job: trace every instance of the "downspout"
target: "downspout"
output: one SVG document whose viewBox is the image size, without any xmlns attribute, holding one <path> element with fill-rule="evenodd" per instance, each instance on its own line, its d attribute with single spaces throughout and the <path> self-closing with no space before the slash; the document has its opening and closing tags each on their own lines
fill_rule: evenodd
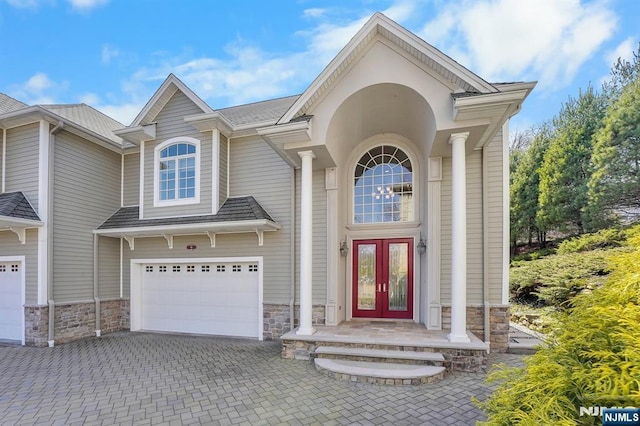
<svg viewBox="0 0 640 426">
<path fill-rule="evenodd" d="M 100 327 L 101 325 L 100 304 L 98 284 L 98 280 L 99 270 L 98 265 L 99 243 L 99 236 L 96 234 L 94 234 L 93 249 L 93 289 L 95 305 L 95 329 L 96 337 L 101 337 L 101 331 Z"/>
<path fill-rule="evenodd" d="M 53 347 L 55 343 L 54 339 L 55 321 L 55 302 L 53 296 L 53 270 L 52 266 L 53 244 L 53 198 L 54 178 L 55 136 L 64 126 L 64 122 L 60 121 L 54 128 L 50 130 L 49 145 L 49 188 L 48 193 L 49 199 L 47 217 L 47 230 L 48 260 L 47 292 L 48 298 L 48 312 L 49 316 L 48 325 L 48 346 Z"/>
<path fill-rule="evenodd" d="M 489 258 L 488 254 L 489 250 L 488 235 L 488 199 L 487 194 L 488 166 L 488 158 L 485 147 L 481 150 L 482 164 L 482 226 L 483 248 L 483 274 L 482 283 L 483 305 L 483 318 L 484 340 L 489 346 L 491 337 L 490 328 L 490 316 L 489 287 L 488 283 L 489 277 Z"/>
<path fill-rule="evenodd" d="M 295 168 L 291 166 L 291 186 L 290 193 L 291 195 L 290 200 L 291 204 L 290 208 L 292 213 L 291 214 L 290 248 L 290 327 L 290 331 L 294 331 L 295 299 L 295 252 L 296 213 L 296 196 L 295 192 L 296 188 L 295 175 L 296 177 Z"/>
</svg>

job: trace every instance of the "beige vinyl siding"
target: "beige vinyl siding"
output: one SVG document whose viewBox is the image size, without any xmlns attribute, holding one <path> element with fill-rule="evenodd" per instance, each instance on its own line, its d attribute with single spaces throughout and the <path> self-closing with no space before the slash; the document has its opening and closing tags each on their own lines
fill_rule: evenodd
<svg viewBox="0 0 640 426">
<path fill-rule="evenodd" d="M 219 206 L 222 206 L 228 195 L 227 193 L 228 183 L 228 140 L 224 135 L 220 135 L 219 163 Z"/>
<path fill-rule="evenodd" d="M 209 238 L 204 235 L 174 236 L 174 249 L 169 249 L 165 238 L 136 238 L 134 251 L 125 242 L 123 253 L 123 269 L 124 297 L 130 295 L 130 259 L 187 258 L 216 258 L 258 256 L 263 256 L 263 298 L 265 303 L 289 304 L 290 294 L 290 224 L 291 220 L 290 197 L 290 169 L 274 151 L 258 138 L 246 138 L 231 141 L 230 164 L 230 197 L 252 195 L 282 228 L 278 231 L 264 233 L 264 246 L 258 246 L 258 236 L 254 233 L 232 234 L 217 234 L 216 239 L 216 247 L 212 248 Z M 196 250 L 192 251 L 187 250 L 186 245 L 196 244 Z"/>
<path fill-rule="evenodd" d="M 4 231 L 0 231 L 0 256 L 25 256 L 25 294 L 25 298 L 26 304 L 37 304 L 38 268 L 38 229 L 28 229 L 26 232 L 26 242 L 24 245 L 20 243 L 16 234 L 8 230 Z"/>
<path fill-rule="evenodd" d="M 325 187 L 325 170 L 313 170 L 312 186 L 313 218 L 313 249 L 313 281 L 312 285 L 313 297 L 313 304 L 326 304 L 327 276 L 327 193 Z M 298 302 L 299 294 L 299 284 L 300 280 L 299 269 L 300 228 L 301 194 L 300 190 L 301 182 L 301 171 L 299 168 L 296 172 L 296 261 L 296 302 Z"/>
<path fill-rule="evenodd" d="M 144 209 L 143 214 L 145 218 L 170 217 L 187 215 L 212 214 L 212 132 L 201 132 L 183 120 L 185 116 L 203 113 L 200 109 L 181 92 L 177 91 L 156 117 L 156 140 L 144 142 Z M 153 207 L 155 186 L 154 177 L 154 148 L 167 140 L 176 137 L 190 137 L 200 140 L 200 204 L 187 204 L 175 206 Z"/>
<path fill-rule="evenodd" d="M 488 219 L 488 265 L 489 299 L 490 303 L 494 304 L 498 304 L 502 303 L 502 276 L 503 272 L 502 268 L 504 255 L 503 248 L 503 168 L 502 131 L 499 131 L 485 149 L 487 157 L 487 175 Z"/>
<path fill-rule="evenodd" d="M 120 204 L 121 155 L 88 142 L 75 135 L 63 131 L 56 136 L 54 153 L 53 214 L 52 222 L 53 230 L 53 270 L 54 298 L 56 302 L 64 302 L 93 299 L 93 230 L 118 209 Z"/>
<path fill-rule="evenodd" d="M 34 123 L 27 125 L 18 127 L 7 130 L 6 164 L 5 179 L 5 192 L 9 192 L 20 191 L 24 192 L 30 202 L 36 211 L 38 211 L 38 187 L 39 165 L 39 123 Z"/>
<path fill-rule="evenodd" d="M 111 299 L 120 297 L 120 238 L 99 237 L 99 245 L 98 250 L 99 254 L 98 275 L 99 297 L 102 299 Z"/>
<path fill-rule="evenodd" d="M 140 175 L 140 153 L 133 153 L 122 156 L 124 157 L 124 169 L 123 198 L 123 206 L 134 206 L 139 205 Z"/>
<path fill-rule="evenodd" d="M 480 151 L 475 151 L 466 157 L 467 225 L 467 304 L 477 304 L 482 303 L 483 260 L 482 253 L 483 247 L 482 224 L 482 159 Z M 451 302 L 451 245 L 452 225 L 451 218 L 452 212 L 451 208 L 452 194 L 452 166 L 450 157 L 445 157 L 443 161 L 443 176 L 441 198 L 441 302 L 447 304 Z"/>
<path fill-rule="evenodd" d="M 291 169 L 260 137 L 232 140 L 230 144 L 230 158 L 229 169 L 230 197 L 252 195 L 282 228 L 274 233 L 265 233 L 265 250 L 264 299 L 265 303 L 289 303 L 291 277 L 290 273 L 291 231 Z M 267 234 L 269 238 L 267 243 Z"/>
</svg>

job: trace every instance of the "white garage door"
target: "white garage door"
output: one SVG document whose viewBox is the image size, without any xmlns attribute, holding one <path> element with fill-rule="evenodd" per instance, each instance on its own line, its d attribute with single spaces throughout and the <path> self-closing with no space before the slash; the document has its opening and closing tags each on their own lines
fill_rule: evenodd
<svg viewBox="0 0 640 426">
<path fill-rule="evenodd" d="M 259 338 L 259 272 L 257 263 L 237 262 L 225 263 L 168 263 L 142 264 L 141 311 L 141 329 L 146 330 L 249 337 Z"/>
<path fill-rule="evenodd" d="M 22 263 L 17 261 L 9 262 L 0 261 L 0 339 L 17 340 L 22 341 L 23 337 L 23 304 Z"/>
</svg>

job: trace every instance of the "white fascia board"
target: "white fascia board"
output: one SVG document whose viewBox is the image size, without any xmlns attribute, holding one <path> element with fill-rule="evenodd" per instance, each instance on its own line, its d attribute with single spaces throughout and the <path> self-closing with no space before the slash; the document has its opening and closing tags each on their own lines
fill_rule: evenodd
<svg viewBox="0 0 640 426">
<path fill-rule="evenodd" d="M 262 218 L 261 220 L 216 222 L 204 224 L 200 223 L 192 224 L 166 225 L 138 227 L 105 229 L 103 230 L 97 229 L 92 232 L 98 235 L 117 237 L 121 236 L 142 237 L 161 236 L 162 234 L 171 235 L 182 235 L 205 234 L 206 232 L 223 233 L 236 233 L 255 232 L 256 230 L 269 231 L 276 231 L 281 229 L 281 225 Z"/>
<path fill-rule="evenodd" d="M 156 139 L 156 123 L 152 123 L 147 125 L 142 125 L 115 130 L 113 133 L 127 141 L 132 143 L 138 145 L 143 141 L 152 140 Z"/>
<path fill-rule="evenodd" d="M 8 217 L 0 217 L 0 230 L 9 230 L 9 228 L 13 227 L 36 228 L 44 226 L 44 222 L 27 219 Z"/>
<path fill-rule="evenodd" d="M 527 96 L 531 90 L 524 89 L 514 91 L 477 95 L 459 98 L 455 98 L 453 103 L 454 113 L 454 120 L 456 121 L 479 118 L 494 115 L 497 106 L 499 110 L 505 110 L 509 108 L 517 108 Z"/>
<path fill-rule="evenodd" d="M 184 121 L 202 132 L 213 130 L 218 130 L 227 137 L 229 137 L 234 129 L 233 125 L 223 115 L 218 112 L 207 113 L 194 115 L 184 117 Z"/>
</svg>

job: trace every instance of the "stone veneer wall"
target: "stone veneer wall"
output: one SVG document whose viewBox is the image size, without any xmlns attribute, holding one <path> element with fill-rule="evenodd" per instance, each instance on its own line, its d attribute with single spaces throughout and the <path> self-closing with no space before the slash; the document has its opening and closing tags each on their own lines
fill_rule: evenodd
<svg viewBox="0 0 640 426">
<path fill-rule="evenodd" d="M 290 306 L 287 304 L 283 305 L 279 304 L 263 304 L 263 336 L 264 340 L 275 340 L 280 338 L 284 334 L 291 331 L 290 322 Z M 312 315 L 312 325 L 325 325 L 325 306 L 321 305 L 314 305 Z M 294 306 L 294 327 L 297 327 L 299 323 L 299 305 Z"/>
<path fill-rule="evenodd" d="M 492 306 L 490 309 L 490 348 L 491 352 L 506 352 L 508 348 L 509 330 L 509 306 Z M 467 306 L 467 329 L 483 341 L 484 339 L 484 307 L 480 306 Z M 450 306 L 442 306 L 442 318 L 443 330 L 450 330 L 451 322 L 451 315 Z"/>
<path fill-rule="evenodd" d="M 91 301 L 84 302 L 64 303 L 55 305 L 55 315 L 54 338 L 55 344 L 60 344 L 86 337 L 95 336 L 95 302 Z M 39 347 L 48 346 L 49 309 L 48 305 L 30 305 L 25 307 L 25 345 Z M 129 300 L 114 299 L 101 301 L 100 307 L 101 311 L 101 335 L 129 328 Z"/>
</svg>

